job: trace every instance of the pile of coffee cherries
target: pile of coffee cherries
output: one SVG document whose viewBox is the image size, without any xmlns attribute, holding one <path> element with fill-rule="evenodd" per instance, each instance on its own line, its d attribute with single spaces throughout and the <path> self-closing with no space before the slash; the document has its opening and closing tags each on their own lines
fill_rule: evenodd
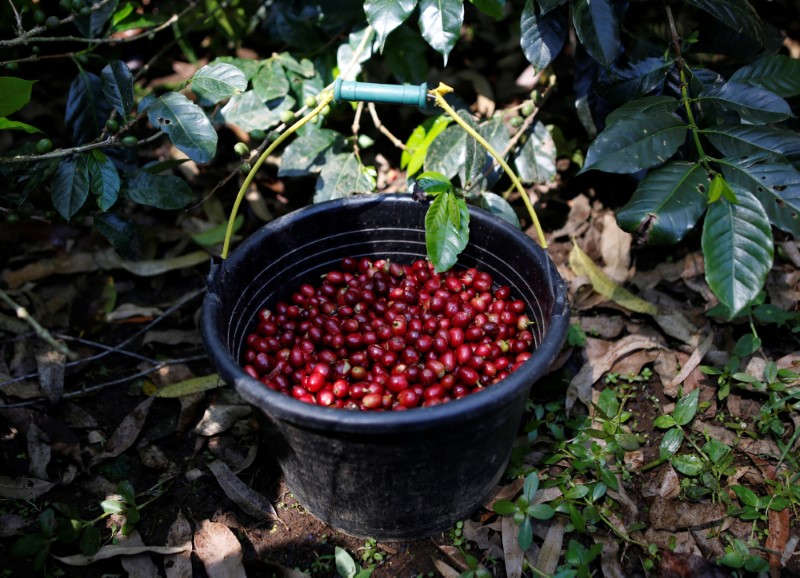
<svg viewBox="0 0 800 578">
<path fill-rule="evenodd" d="M 339 268 L 325 274 L 318 288 L 305 283 L 286 301 L 278 302 L 272 310 L 259 310 L 255 331 L 247 336 L 243 370 L 267 387 L 308 403 L 354 410 L 402 410 L 439 404 L 477 392 L 507 377 L 531 356 L 533 339 L 524 301 L 513 298 L 509 286 L 495 286 L 491 275 L 473 268 L 437 274 L 429 260 L 418 260 L 408 266 L 382 259 L 344 258 Z"/>
</svg>

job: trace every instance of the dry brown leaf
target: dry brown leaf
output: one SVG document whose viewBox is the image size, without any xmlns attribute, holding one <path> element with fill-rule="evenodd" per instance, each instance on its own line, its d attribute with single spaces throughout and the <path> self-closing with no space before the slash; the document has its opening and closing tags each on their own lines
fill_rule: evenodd
<svg viewBox="0 0 800 578">
<path fill-rule="evenodd" d="M 700 556 L 701 552 L 690 531 L 681 531 L 659 530 L 652 528 L 648 528 L 643 535 L 644 541 L 649 544 L 655 544 L 662 551 L 672 551 L 684 555 Z"/>
<path fill-rule="evenodd" d="M 154 470 L 167 472 L 171 474 L 176 474 L 179 469 L 177 465 L 165 452 L 155 445 L 147 445 L 137 449 L 137 453 L 143 465 Z"/>
<path fill-rule="evenodd" d="M 443 578 L 459 578 L 460 573 L 441 560 L 433 559 L 434 565 Z"/>
<path fill-rule="evenodd" d="M 617 224 L 615 216 L 612 212 L 608 211 L 603 214 L 601 219 L 602 233 L 600 244 L 600 252 L 605 265 L 602 270 L 611 280 L 619 284 L 626 282 L 630 276 L 630 252 L 632 235 L 622 230 Z"/>
<path fill-rule="evenodd" d="M 584 332 L 594 337 L 598 337 L 607 340 L 612 339 L 620 335 L 624 327 L 624 320 L 618 315 L 611 316 L 607 315 L 596 315 L 592 316 L 581 316 L 578 320 Z"/>
<path fill-rule="evenodd" d="M 570 382 L 566 396 L 565 408 L 568 412 L 578 399 L 588 407 L 591 407 L 591 392 L 593 384 L 597 382 L 602 375 L 610 371 L 616 361 L 622 357 L 636 351 L 646 349 L 660 349 L 664 346 L 654 339 L 635 335 L 629 335 L 611 345 L 606 353 L 598 358 L 589 357 L 587 362 Z"/>
<path fill-rule="evenodd" d="M 641 493 L 643 497 L 648 498 L 657 496 L 667 500 L 677 498 L 680 493 L 680 478 L 670 464 L 666 464 L 659 469 L 656 476 L 650 479 L 642 486 Z"/>
<path fill-rule="evenodd" d="M 10 537 L 21 533 L 35 522 L 17 514 L 0 514 L 0 538 Z"/>
<path fill-rule="evenodd" d="M 601 555 L 601 564 L 602 576 L 605 578 L 627 578 L 627 574 L 623 569 L 619 561 L 619 553 L 620 543 L 614 540 L 592 536 L 596 543 L 603 544 L 603 549 Z"/>
<path fill-rule="evenodd" d="M 556 517 L 551 519 L 549 528 L 535 563 L 535 567 L 540 571 L 546 574 L 553 574 L 558 565 L 563 545 L 564 534 L 564 530 L 566 523 L 565 519 L 560 517 Z"/>
<path fill-rule="evenodd" d="M 58 412 L 59 417 L 68 423 L 72 428 L 79 429 L 88 429 L 98 427 L 98 422 L 91 414 L 78 404 L 70 402 L 67 402 L 59 405 Z"/>
<path fill-rule="evenodd" d="M 182 547 L 186 549 L 182 552 L 165 557 L 164 564 L 166 578 L 192 578 L 193 574 L 191 561 L 192 541 L 192 533 L 190 525 L 183 513 L 179 511 L 175 520 L 170 527 L 169 533 L 167 539 L 167 546 Z"/>
<path fill-rule="evenodd" d="M 138 554 L 122 557 L 120 561 L 123 568 L 127 573 L 129 578 L 160 578 L 160 574 L 157 567 L 147 553 L 143 552 Z M 127 536 L 121 535 L 119 539 L 119 544 L 123 546 L 134 547 L 146 547 L 137 530 L 133 530 Z"/>
<path fill-rule="evenodd" d="M 687 528 L 700 528 L 723 520 L 726 515 L 727 508 L 724 504 L 714 503 L 688 503 L 656 497 L 650 508 L 649 516 L 652 529 L 674 531 Z"/>
<path fill-rule="evenodd" d="M 511 500 L 524 488 L 524 479 L 520 478 L 517 478 L 507 485 L 501 486 L 497 486 L 495 493 L 484 506 L 487 510 L 491 510 L 494 503 L 500 500 Z"/>
<path fill-rule="evenodd" d="M 66 564 L 73 566 L 87 566 L 92 564 L 97 561 L 112 558 L 118 556 L 133 556 L 147 552 L 159 554 L 175 554 L 184 550 L 184 547 L 135 546 L 107 545 L 102 547 L 97 553 L 91 556 L 82 555 L 82 554 L 60 557 L 55 555 L 54 558 Z"/>
<path fill-rule="evenodd" d="M 668 386 L 665 383 L 665 394 L 668 389 L 677 393 L 678 386 L 683 383 L 694 370 L 699 366 L 706 354 L 710 350 L 714 340 L 714 333 L 712 330 L 699 345 L 682 367 L 681 371 L 675 377 Z M 687 387 L 685 390 L 690 391 Z M 674 395 L 670 397 L 676 397 Z"/>
<path fill-rule="evenodd" d="M 131 303 L 123 303 L 106 315 L 106 321 L 110 323 L 136 317 L 151 318 L 164 314 L 162 310 L 156 307 L 146 306 L 142 306 Z"/>
<path fill-rule="evenodd" d="M 800 372 L 800 351 L 794 352 L 784 356 L 777 360 L 776 364 L 779 369 L 787 369 Z"/>
<path fill-rule="evenodd" d="M 565 225 L 561 228 L 551 233 L 550 235 L 552 239 L 577 236 L 581 235 L 590 225 L 591 207 L 589 199 L 585 194 L 581 194 L 568 202 L 569 211 Z"/>
<path fill-rule="evenodd" d="M 153 397 L 149 397 L 136 406 L 120 423 L 120 424 L 109 439 L 104 449 L 99 453 L 93 456 L 90 464 L 94 465 L 106 459 L 118 456 L 130 447 L 138 437 L 146 419 L 154 399 Z"/>
<path fill-rule="evenodd" d="M 176 426 L 176 433 L 182 434 L 188 430 L 195 421 L 198 413 L 205 399 L 205 395 L 203 392 L 178 397 L 181 407 Z"/>
<path fill-rule="evenodd" d="M 264 521 L 270 521 L 279 520 L 277 513 L 271 503 L 267 499 L 240 480 L 222 460 L 215 460 L 208 465 L 225 494 L 246 513 L 254 518 Z"/>
<path fill-rule="evenodd" d="M 800 537 L 796 534 L 791 536 L 786 545 L 781 556 L 780 562 L 783 567 L 789 562 L 789 560 L 796 551 L 797 547 L 800 542 Z"/>
<path fill-rule="evenodd" d="M 658 573 L 659 578 L 726 578 L 728 574 L 710 562 L 700 555 L 694 554 L 688 554 L 670 551 L 669 549 L 663 548 L 661 554 L 661 558 L 659 562 Z"/>
<path fill-rule="evenodd" d="M 202 418 L 195 428 L 195 433 L 204 436 L 213 436 L 225 431 L 234 425 L 236 421 L 250 414 L 252 410 L 249 405 L 241 405 L 213 404 L 206 409 Z"/>
<path fill-rule="evenodd" d="M 49 349 L 36 354 L 37 369 L 41 388 L 47 397 L 51 404 L 55 404 L 60 400 L 63 395 L 64 389 L 64 380 L 66 356 L 62 353 L 52 349 Z"/>
<path fill-rule="evenodd" d="M 185 344 L 196 345 L 202 343 L 201 335 L 196 331 L 190 330 L 169 329 L 167 330 L 152 330 L 147 332 L 143 339 L 143 344 L 153 343 L 157 343 L 169 345 L 174 345 Z"/>
<path fill-rule="evenodd" d="M 771 439 L 766 438 L 752 439 L 748 437 L 744 437 L 738 438 L 734 432 L 723 426 L 704 421 L 695 420 L 692 424 L 692 430 L 697 433 L 703 434 L 705 431 L 711 437 L 739 450 L 754 456 L 764 455 L 779 459 L 781 453 L 775 442 Z M 748 427 L 753 427 L 750 423 Z"/>
<path fill-rule="evenodd" d="M 522 573 L 524 553 L 520 547 L 518 538 L 519 534 L 519 525 L 515 523 L 512 517 L 505 515 L 502 519 L 502 539 L 506 574 L 508 578 L 521 578 Z"/>
<path fill-rule="evenodd" d="M 768 559 L 770 566 L 770 573 L 773 578 L 779 578 L 781 574 L 781 570 L 780 553 L 785 549 L 789 539 L 791 525 L 790 514 L 790 510 L 787 508 L 781 511 L 775 511 L 771 509 L 768 512 L 768 526 L 769 532 L 766 540 L 765 547 L 768 553 Z"/>
<path fill-rule="evenodd" d="M 44 480 L 48 480 L 47 467 L 51 458 L 51 449 L 48 437 L 35 423 L 31 423 L 26 434 L 27 442 L 27 449 L 29 461 L 29 467 L 28 472 L 32 477 Z"/>
<path fill-rule="evenodd" d="M 26 477 L 12 478 L 6 476 L 0 475 L 0 498 L 27 500 L 33 500 L 41 496 L 53 488 L 57 484 L 39 479 Z"/>
<path fill-rule="evenodd" d="M 459 548 L 446 544 L 437 545 L 438 549 L 455 565 L 457 569 L 464 571 L 468 570 L 468 565 L 463 554 Z"/>
<path fill-rule="evenodd" d="M 489 551 L 492 556 L 499 559 L 503 556 L 503 551 L 501 535 L 494 533 L 490 527 L 469 519 L 464 521 L 463 530 L 464 536 L 468 541 L 473 542 L 483 551 Z"/>
<path fill-rule="evenodd" d="M 242 562 L 243 558 L 242 548 L 234 533 L 224 525 L 206 520 L 202 520 L 194 534 L 194 544 L 196 553 L 203 565 L 209 578 L 247 578 Z"/>
</svg>

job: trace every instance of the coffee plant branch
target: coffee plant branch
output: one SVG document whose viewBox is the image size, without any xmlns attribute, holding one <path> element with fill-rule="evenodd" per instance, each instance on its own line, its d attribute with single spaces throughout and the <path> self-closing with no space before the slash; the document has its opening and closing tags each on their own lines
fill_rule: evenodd
<svg viewBox="0 0 800 578">
<path fill-rule="evenodd" d="M 370 102 L 366 104 L 374 125 L 383 135 L 387 137 L 394 146 L 402 150 L 406 149 L 405 144 L 401 141 L 386 128 L 380 120 L 374 104 Z"/>
<path fill-rule="evenodd" d="M 40 37 L 34 36 L 50 28 L 45 25 L 40 25 L 33 28 L 26 32 L 22 31 L 16 38 L 5 40 L 0 40 L 0 47 L 7 46 L 14 46 L 36 41 L 50 41 L 71 40 L 89 43 L 102 43 L 97 39 L 74 37 L 60 37 L 56 38 Z M 74 13 L 60 20 L 56 26 L 60 26 L 67 23 L 74 21 L 76 16 Z M 96 11 L 112 1 L 110 0 L 104 0 L 91 6 L 91 11 Z"/>
</svg>

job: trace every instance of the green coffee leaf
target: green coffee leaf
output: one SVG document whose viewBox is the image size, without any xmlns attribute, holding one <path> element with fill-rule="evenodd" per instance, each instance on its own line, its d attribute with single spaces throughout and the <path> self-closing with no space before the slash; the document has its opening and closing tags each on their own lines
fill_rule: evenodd
<svg viewBox="0 0 800 578">
<path fill-rule="evenodd" d="M 773 239 L 769 221 L 763 207 L 753 195 L 743 188 L 733 186 L 739 203 L 733 204 L 725 200 L 710 205 L 705 220 L 701 242 L 706 264 L 706 279 L 713 292 L 728 309 L 732 318 L 736 316 L 753 301 L 762 289 L 773 260 Z"/>
<path fill-rule="evenodd" d="M 90 14 L 86 15 L 77 14 L 73 23 L 86 38 L 94 38 L 100 36 L 105 26 L 116 10 L 118 4 L 118 0 L 111 0 L 101 4 L 97 2 L 92 3 L 101 5 L 97 9 L 93 9 Z"/>
<path fill-rule="evenodd" d="M 737 340 L 734 349 L 734 355 L 740 358 L 743 358 L 753 354 L 761 348 L 762 342 L 760 338 L 751 333 L 747 333 Z"/>
<path fill-rule="evenodd" d="M 514 158 L 514 164 L 517 169 L 519 178 L 525 183 L 543 183 L 552 180 L 556 174 L 556 145 L 551 135 L 543 123 L 536 121 L 526 133 L 527 139 Z"/>
<path fill-rule="evenodd" d="M 673 161 L 657 169 L 650 171 L 640 183 L 630 201 L 617 212 L 617 220 L 621 228 L 630 232 L 643 229 L 643 235 L 649 244 L 658 245 L 671 245 L 680 241 L 696 224 L 706 209 L 706 196 L 709 184 L 706 171 L 701 164 L 683 161 Z"/>
<path fill-rule="evenodd" d="M 261 66 L 261 62 L 254 59 L 223 56 L 217 58 L 210 63 L 209 66 L 214 66 L 223 63 L 233 65 L 244 73 L 246 80 L 249 81 L 257 74 Z M 281 59 L 282 55 L 277 55 L 276 58 Z M 312 67 L 312 76 L 313 74 L 313 65 Z"/>
<path fill-rule="evenodd" d="M 738 569 L 743 567 L 745 562 L 744 558 L 736 552 L 727 552 L 726 554 L 718 559 L 718 563 L 729 567 Z"/>
<path fill-rule="evenodd" d="M 677 425 L 683 426 L 689 423 L 694 417 L 697 411 L 699 395 L 699 388 L 694 390 L 687 395 L 678 400 L 672 413 L 674 419 Z"/>
<path fill-rule="evenodd" d="M 364 9 L 367 20 L 376 33 L 380 47 L 380 52 L 383 53 L 385 42 L 390 33 L 408 19 L 416 6 L 418 0 L 366 0 L 364 3 Z"/>
<path fill-rule="evenodd" d="M 111 106 L 104 96 L 103 82 L 100 77 L 92 73 L 81 70 L 70 86 L 67 98 L 65 118 L 66 125 L 71 133 L 74 145 L 82 145 L 95 139 L 101 132 L 112 110 Z"/>
<path fill-rule="evenodd" d="M 140 256 L 141 240 L 138 230 L 134 224 L 125 218 L 115 213 L 109 212 L 94 216 L 94 227 L 100 233 L 109 241 L 117 253 L 124 258 L 130 260 L 134 260 Z"/>
<path fill-rule="evenodd" d="M 326 161 L 323 166 L 316 184 L 314 196 L 315 203 L 333 199 L 348 197 L 356 193 L 368 193 L 375 190 L 375 179 L 366 173 L 358 158 L 352 153 L 326 154 Z"/>
<path fill-rule="evenodd" d="M 675 455 L 680 448 L 684 439 L 684 432 L 679 428 L 675 427 L 667 431 L 660 443 L 659 448 L 659 456 L 661 460 L 668 459 Z"/>
<path fill-rule="evenodd" d="M 373 49 L 372 37 L 373 31 L 368 27 L 349 33 L 347 41 L 339 46 L 336 53 L 337 65 L 340 71 L 340 77 L 344 80 L 355 80 L 361 73 L 362 69 L 361 64 L 371 58 Z M 356 59 L 357 50 L 363 43 L 366 48 L 361 50 Z M 364 37 L 369 34 L 369 39 Z"/>
<path fill-rule="evenodd" d="M 702 104 L 707 103 L 718 106 L 725 110 L 736 111 L 744 121 L 754 124 L 768 124 L 782 121 L 793 116 L 791 109 L 786 101 L 769 90 L 741 83 L 730 81 L 722 85 L 709 88 L 700 93 L 697 100 Z"/>
<path fill-rule="evenodd" d="M 121 181 L 117 170 L 114 164 L 100 149 L 95 149 L 86 155 L 90 179 L 90 190 L 97 198 L 98 207 L 103 211 L 109 210 L 117 200 Z"/>
<path fill-rule="evenodd" d="M 707 128 L 699 131 L 705 136 L 726 156 L 733 159 L 737 157 L 751 157 L 760 154 L 762 158 L 769 155 L 780 155 L 789 161 L 796 163 L 800 162 L 800 135 L 793 131 L 772 126 L 744 125 L 724 125 Z"/>
<path fill-rule="evenodd" d="M 776 158 L 763 155 L 755 155 L 727 160 L 722 167 L 723 173 L 730 184 L 736 187 L 745 189 L 756 197 L 765 211 L 771 224 L 800 238 L 800 170 Z"/>
<path fill-rule="evenodd" d="M 684 141 L 688 127 L 681 119 L 670 113 L 659 110 L 652 110 L 636 117 L 618 121 L 598 135 L 589 147 L 582 172 L 593 169 L 617 173 L 632 173 L 664 162 L 670 158 Z"/>
<path fill-rule="evenodd" d="M 419 174 L 416 180 L 417 185 L 427 193 L 433 195 L 446 192 L 451 192 L 453 188 L 449 179 L 444 175 L 440 173 L 432 171 L 429 171 Z"/>
<path fill-rule="evenodd" d="M 383 56 L 387 66 L 398 82 L 405 83 L 418 84 L 426 80 L 428 72 L 428 67 L 426 54 L 428 46 L 418 32 L 407 25 L 402 25 L 395 30 L 387 40 Z"/>
<path fill-rule="evenodd" d="M 55 172 L 51 189 L 51 198 L 54 209 L 68 222 L 76 212 L 77 213 L 84 204 L 89 194 L 90 186 L 90 180 L 86 157 L 80 156 L 63 159 L 59 164 Z"/>
<path fill-rule="evenodd" d="M 557 8 L 567 3 L 567 0 L 536 0 L 541 9 L 542 14 L 546 14 L 552 10 Z"/>
<path fill-rule="evenodd" d="M 450 52 L 460 36 L 464 13 L 463 0 L 420 0 L 419 5 L 420 14 L 419 19 L 419 24 L 422 36 L 434 50 L 443 55 L 445 67 Z"/>
<path fill-rule="evenodd" d="M 633 451 L 638 450 L 640 446 L 639 441 L 636 435 L 631 433 L 618 433 L 614 435 L 614 439 L 619 446 L 623 449 L 627 451 Z"/>
<path fill-rule="evenodd" d="M 202 109 L 192 102 L 184 95 L 174 92 L 168 92 L 152 99 L 146 110 L 150 123 L 167 134 L 175 146 L 195 162 L 202 163 L 209 162 L 216 153 L 217 139 L 217 133 Z"/>
<path fill-rule="evenodd" d="M 747 36 L 762 43 L 764 33 L 761 19 L 750 3 L 746 0 L 688 0 L 688 3 L 706 12 L 725 25 L 737 32 Z"/>
<path fill-rule="evenodd" d="M 312 78 L 315 74 L 315 70 L 314 63 L 305 58 L 298 61 L 288 52 L 284 52 L 273 55 L 273 58 L 282 65 L 284 69 L 292 71 L 306 78 Z"/>
<path fill-rule="evenodd" d="M 15 77 L 0 77 L 0 117 L 4 117 L 23 108 L 30 101 L 32 88 L 36 81 L 31 81 Z"/>
<path fill-rule="evenodd" d="M 421 169 L 425 161 L 428 150 L 431 144 L 438 135 L 447 128 L 451 121 L 450 117 L 446 115 L 441 115 L 434 118 L 430 118 L 415 128 L 408 140 L 405 144 L 406 148 L 402 151 L 400 166 L 406 169 L 409 176 L 413 175 Z"/>
<path fill-rule="evenodd" d="M 194 202 L 195 197 L 186 181 L 174 175 L 156 175 L 144 169 L 140 169 L 127 176 L 122 188 L 122 194 L 127 198 L 137 203 L 162 209 L 169 210 L 181 209 Z"/>
<path fill-rule="evenodd" d="M 685 475 L 690 477 L 694 477 L 700 474 L 703 470 L 703 462 L 700 457 L 694 454 L 689 454 L 687 455 L 679 455 L 672 458 L 671 463 L 676 470 Z"/>
<path fill-rule="evenodd" d="M 424 164 L 425 171 L 439 172 L 450 178 L 457 175 L 464 165 L 466 153 L 465 151 L 466 133 L 460 126 L 453 125 L 448 127 L 431 142 L 428 148 Z"/>
<path fill-rule="evenodd" d="M 278 177 L 305 176 L 318 171 L 324 166 L 325 154 L 338 142 L 344 142 L 340 134 L 336 131 L 328 129 L 308 130 L 286 147 L 281 158 L 281 163 L 278 173 Z"/>
<path fill-rule="evenodd" d="M 509 500 L 499 500 L 494 503 L 492 507 L 495 513 L 502 515 L 509 515 L 513 513 L 517 510 L 517 506 Z"/>
<path fill-rule="evenodd" d="M 194 74 L 191 80 L 193 92 L 209 103 L 216 103 L 246 90 L 248 81 L 244 72 L 232 64 L 226 63 L 217 63 L 204 66 Z M 254 90 L 256 82 L 254 79 Z"/>
<path fill-rule="evenodd" d="M 574 0 L 572 4 L 573 24 L 579 39 L 588 52 L 596 61 L 605 66 L 610 66 L 617 56 L 621 47 L 619 32 L 619 25 L 615 11 L 609 0 Z"/>
<path fill-rule="evenodd" d="M 55 513 L 52 509 L 48 508 L 38 516 L 39 526 L 43 534 L 47 537 L 52 537 L 54 533 L 56 525 Z"/>
<path fill-rule="evenodd" d="M 673 113 L 680 106 L 680 101 L 674 97 L 661 95 L 663 96 L 649 96 L 626 102 L 611 112 L 605 119 L 606 127 L 628 118 L 634 117 L 640 114 L 650 112 L 656 112 Z"/>
<path fill-rule="evenodd" d="M 800 60 L 784 55 L 772 55 L 760 59 L 742 67 L 732 74 L 729 80 L 763 88 L 775 93 L 780 97 L 787 98 L 800 95 Z"/>
<path fill-rule="evenodd" d="M 30 134 L 40 133 L 44 132 L 39 129 L 33 126 L 23 122 L 10 120 L 4 117 L 0 117 L 0 130 L 21 130 L 26 132 Z"/>
<path fill-rule="evenodd" d="M 269 102 L 278 99 L 282 99 L 288 94 L 290 87 L 289 81 L 283 68 L 277 60 L 271 59 L 267 59 L 262 65 L 252 80 L 253 86 L 253 92 L 259 97 L 262 102 Z"/>
<path fill-rule="evenodd" d="M 483 147 L 471 135 L 467 134 L 465 140 L 465 160 L 463 168 L 459 173 L 464 188 L 468 188 L 475 178 L 479 177 L 486 163 L 487 153 Z M 469 126 L 477 132 L 478 127 L 468 110 L 459 110 L 457 114 Z"/>
<path fill-rule="evenodd" d="M 520 525 L 518 537 L 518 543 L 524 553 L 530 548 L 533 541 L 533 534 L 532 525 L 530 517 L 526 516 Z"/>
<path fill-rule="evenodd" d="M 434 265 L 435 271 L 440 273 L 449 269 L 456 263 L 458 256 L 467 245 L 469 234 L 469 214 L 465 201 L 451 192 L 447 192 L 439 195 L 435 198 L 428 209 L 425 219 L 426 243 L 428 256 Z"/>
<path fill-rule="evenodd" d="M 220 112 L 220 116 L 228 123 L 236 125 L 249 132 L 257 129 L 266 130 L 279 123 L 281 112 L 294 109 L 295 101 L 291 96 L 287 96 L 271 108 L 264 104 L 254 90 L 249 90 L 243 93 L 233 96 Z"/>
<path fill-rule="evenodd" d="M 708 204 L 710 204 L 718 201 L 723 197 L 730 202 L 735 204 L 737 202 L 735 194 L 728 183 L 724 178 L 722 174 L 717 173 L 712 180 L 710 185 L 708 195 Z"/>
<path fill-rule="evenodd" d="M 485 191 L 481 193 L 481 207 L 508 222 L 517 228 L 521 227 L 519 219 L 512 206 L 502 197 L 492 192 Z"/>
<path fill-rule="evenodd" d="M 132 74 L 125 63 L 121 61 L 112 61 L 103 68 L 101 72 L 103 93 L 107 102 L 115 108 L 120 117 L 123 117 L 132 110 L 134 102 L 134 91 Z"/>
<path fill-rule="evenodd" d="M 521 33 L 520 44 L 526 58 L 536 70 L 541 70 L 548 66 L 561 51 L 566 40 L 568 28 L 567 16 L 564 11 L 553 11 L 546 14 L 537 14 L 536 4 L 534 0 L 526 0 L 520 22 Z"/>
<path fill-rule="evenodd" d="M 470 0 L 471 3 L 484 13 L 498 20 L 503 17 L 504 13 L 505 0 Z"/>
</svg>

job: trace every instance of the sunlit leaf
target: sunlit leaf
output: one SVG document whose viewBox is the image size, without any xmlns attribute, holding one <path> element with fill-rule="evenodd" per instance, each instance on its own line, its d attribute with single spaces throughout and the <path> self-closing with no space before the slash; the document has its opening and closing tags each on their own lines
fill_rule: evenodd
<svg viewBox="0 0 800 578">
<path fill-rule="evenodd" d="M 481 206 L 488 211 L 513 225 L 520 229 L 520 222 L 518 217 L 512 206 L 502 197 L 492 192 L 485 191 L 481 193 Z"/>
<path fill-rule="evenodd" d="M 364 3 L 364 9 L 367 20 L 372 27 L 376 32 L 380 47 L 382 53 L 386 40 L 390 33 L 407 20 L 416 6 L 418 0 L 366 0 Z"/>
<path fill-rule="evenodd" d="M 448 57 L 460 34 L 464 16 L 463 0 L 420 0 L 419 5 L 420 14 L 419 19 L 420 29 L 423 37 L 433 49 L 442 54 L 446 66 Z"/>
<path fill-rule="evenodd" d="M 205 163 L 210 161 L 216 153 L 217 139 L 217 133 L 202 109 L 192 102 L 184 95 L 173 92 L 167 92 L 155 98 L 149 105 L 146 110 L 150 123 L 168 135 L 175 146 L 193 160 L 199 163 Z"/>
<path fill-rule="evenodd" d="M 282 99 L 288 94 L 290 86 L 289 81 L 283 68 L 279 62 L 273 59 L 266 60 L 252 80 L 253 86 L 253 92 L 260 98 L 262 102 L 269 102 L 278 99 Z"/>
<path fill-rule="evenodd" d="M 0 117 L 4 117 L 23 108 L 30 101 L 32 88 L 36 81 L 31 81 L 15 77 L 0 77 Z"/>
<path fill-rule="evenodd" d="M 458 256 L 467 245 L 469 234 L 469 214 L 466 204 L 463 199 L 458 198 L 451 191 L 438 195 L 429 206 L 425 219 L 426 243 L 428 256 L 433 264 L 436 272 L 442 272 L 448 270 L 456 263 Z M 458 214 L 458 222 L 454 222 L 451 217 L 454 212 Z"/>
<path fill-rule="evenodd" d="M 356 193 L 365 193 L 372 192 L 375 187 L 375 180 L 367 174 L 356 156 L 352 152 L 332 155 L 327 155 L 315 187 L 314 202 L 316 203 L 333 199 L 348 197 Z"/>
<path fill-rule="evenodd" d="M 272 108 L 263 103 L 254 90 L 249 90 L 243 93 L 233 96 L 220 112 L 220 116 L 228 123 L 236 125 L 249 132 L 256 129 L 267 130 L 280 122 L 280 116 L 283 111 L 294 109 L 295 101 L 291 96 L 287 96 L 277 103 L 270 103 Z"/>
<path fill-rule="evenodd" d="M 232 64 L 224 63 L 218 63 L 204 66 L 192 76 L 192 91 L 203 99 L 211 103 L 216 103 L 246 90 L 248 81 L 244 72 Z"/>
<path fill-rule="evenodd" d="M 567 37 L 568 25 L 566 13 L 562 10 L 552 11 L 545 14 L 537 14 L 535 0 L 526 0 L 520 22 L 521 33 L 520 44 L 524 55 L 537 71 L 542 70 L 552 62 L 562 49 Z"/>
</svg>

